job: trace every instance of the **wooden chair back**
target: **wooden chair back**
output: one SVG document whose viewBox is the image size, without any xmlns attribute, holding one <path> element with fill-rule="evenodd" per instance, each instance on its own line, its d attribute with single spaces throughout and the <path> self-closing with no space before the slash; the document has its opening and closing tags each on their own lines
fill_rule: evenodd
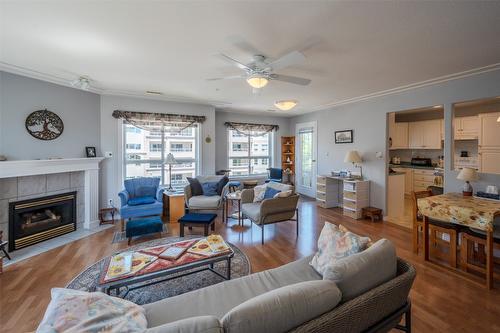
<svg viewBox="0 0 500 333">
<path fill-rule="evenodd" d="M 421 191 L 413 191 L 412 194 L 412 201 L 413 213 L 412 217 L 415 225 L 418 221 L 418 206 L 417 201 L 418 199 L 433 196 L 433 194 L 431 190 L 425 190 Z"/>
</svg>

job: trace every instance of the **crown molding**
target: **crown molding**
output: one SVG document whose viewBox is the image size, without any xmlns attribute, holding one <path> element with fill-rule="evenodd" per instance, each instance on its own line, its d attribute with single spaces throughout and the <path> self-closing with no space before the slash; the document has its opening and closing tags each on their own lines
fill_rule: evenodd
<svg viewBox="0 0 500 333">
<path fill-rule="evenodd" d="M 500 63 L 496 63 L 494 64 L 448 75 L 442 76 L 427 80 L 381 91 L 335 102 L 328 103 L 319 105 L 309 109 L 308 111 L 301 113 L 303 114 L 328 109 L 334 107 L 358 102 L 389 95 L 433 85 L 445 82 L 468 77 L 494 71 L 500 70 Z"/>
</svg>

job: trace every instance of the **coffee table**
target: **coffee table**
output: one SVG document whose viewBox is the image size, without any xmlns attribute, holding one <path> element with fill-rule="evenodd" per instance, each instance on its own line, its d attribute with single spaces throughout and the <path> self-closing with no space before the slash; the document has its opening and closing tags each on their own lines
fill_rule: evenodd
<svg viewBox="0 0 500 333">
<path fill-rule="evenodd" d="M 226 280 L 231 280 L 231 260 L 234 256 L 234 252 L 231 248 L 229 251 L 209 257 L 198 255 L 190 255 L 199 257 L 188 263 L 181 264 L 163 269 L 154 270 L 145 274 L 138 275 L 140 271 L 135 275 L 123 278 L 119 278 L 106 282 L 102 282 L 102 277 L 106 274 L 110 257 L 103 266 L 97 289 L 110 295 L 114 289 L 114 296 L 125 298 L 129 292 L 140 288 L 197 273 L 208 270 L 221 277 Z M 214 263 L 226 261 L 226 271 L 224 275 L 214 269 Z M 184 253 L 178 260 L 190 253 Z M 125 288 L 123 294 L 119 289 Z M 158 258 L 157 260 L 168 260 Z M 138 251 L 144 251 L 147 249 Z"/>
</svg>

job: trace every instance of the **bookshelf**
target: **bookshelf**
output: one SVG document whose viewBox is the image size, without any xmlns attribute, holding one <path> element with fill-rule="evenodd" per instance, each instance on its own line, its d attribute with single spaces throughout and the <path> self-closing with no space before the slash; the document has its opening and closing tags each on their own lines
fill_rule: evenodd
<svg viewBox="0 0 500 333">
<path fill-rule="evenodd" d="M 281 166 L 283 173 L 284 181 L 290 183 L 294 184 L 295 168 L 295 136 L 281 136 Z M 287 172 L 288 169 L 291 172 Z"/>
</svg>

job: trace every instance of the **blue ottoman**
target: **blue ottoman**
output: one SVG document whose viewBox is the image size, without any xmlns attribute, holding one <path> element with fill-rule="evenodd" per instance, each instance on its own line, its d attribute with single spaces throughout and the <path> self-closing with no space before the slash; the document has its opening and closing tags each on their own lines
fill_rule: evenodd
<svg viewBox="0 0 500 333">
<path fill-rule="evenodd" d="M 192 227 L 196 227 L 203 226 L 204 228 L 204 236 L 208 236 L 208 229 L 210 225 L 212 231 L 216 230 L 215 229 L 215 224 L 214 222 L 218 214 L 208 213 L 189 213 L 180 218 L 178 221 L 180 224 L 180 237 L 184 237 L 184 226 Z"/>
<path fill-rule="evenodd" d="M 163 230 L 163 222 L 159 216 L 153 216 L 155 217 L 138 218 L 127 221 L 126 226 L 126 236 L 128 239 L 128 243 L 130 246 L 131 239 L 132 237 L 139 236 L 152 233 L 159 232 L 161 233 Z"/>
</svg>

